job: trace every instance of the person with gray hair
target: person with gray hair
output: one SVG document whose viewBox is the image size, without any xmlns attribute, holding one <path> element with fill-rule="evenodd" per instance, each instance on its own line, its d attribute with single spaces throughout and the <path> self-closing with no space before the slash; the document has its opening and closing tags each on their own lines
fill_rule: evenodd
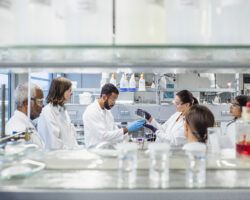
<svg viewBox="0 0 250 200">
<path fill-rule="evenodd" d="M 44 148 L 44 143 L 43 141 L 37 132 L 37 131 L 32 121 L 33 120 L 39 117 L 43 107 L 43 99 L 44 97 L 42 89 L 38 86 L 32 83 L 31 82 L 30 89 L 30 98 L 31 102 L 30 107 L 30 120 L 28 117 L 28 83 L 22 83 L 24 84 L 19 84 L 16 89 L 14 95 L 16 107 L 14 114 L 9 120 L 6 124 L 6 135 L 9 135 L 21 132 L 25 132 L 28 130 L 32 130 L 33 134 L 32 132 L 29 142 L 37 145 L 41 148 Z"/>
</svg>

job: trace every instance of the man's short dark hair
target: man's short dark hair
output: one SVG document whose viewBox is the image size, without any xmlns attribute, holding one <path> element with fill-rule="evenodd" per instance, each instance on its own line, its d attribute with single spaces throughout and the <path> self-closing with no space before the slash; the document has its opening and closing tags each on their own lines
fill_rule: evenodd
<svg viewBox="0 0 250 200">
<path fill-rule="evenodd" d="M 119 95 L 119 92 L 117 88 L 112 84 L 108 83 L 104 85 L 101 90 L 101 95 L 99 96 L 105 95 L 103 94 L 108 95 L 112 95 L 112 93 L 114 93 L 118 95 Z"/>
</svg>

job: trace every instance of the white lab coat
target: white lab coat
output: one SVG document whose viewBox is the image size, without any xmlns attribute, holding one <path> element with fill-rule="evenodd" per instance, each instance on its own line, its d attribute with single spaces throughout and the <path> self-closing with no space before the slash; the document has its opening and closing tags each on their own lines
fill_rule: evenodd
<svg viewBox="0 0 250 200">
<path fill-rule="evenodd" d="M 227 126 L 226 127 L 226 135 L 229 139 L 230 141 L 231 142 L 227 144 L 227 148 L 235 148 L 236 140 L 236 124 L 237 120 L 229 122 Z"/>
<path fill-rule="evenodd" d="M 38 145 L 40 148 L 44 148 L 45 146 L 45 145 L 42 139 L 37 132 L 37 131 L 31 120 L 27 117 L 27 115 L 17 110 L 14 113 L 14 114 L 6 124 L 6 135 L 9 135 L 20 132 L 24 132 L 28 129 L 32 129 L 33 132 L 30 137 L 32 138 L 27 142 L 29 143 Z"/>
<path fill-rule="evenodd" d="M 76 132 L 74 127 L 70 120 L 70 118 L 65 108 L 60 106 L 53 106 L 53 105 L 49 103 L 43 108 L 39 118 L 38 121 L 38 132 L 45 142 L 45 145 L 46 149 L 70 149 L 77 148 L 78 146 L 76 138 Z"/>
<path fill-rule="evenodd" d="M 184 121 L 184 116 L 179 116 L 182 114 L 179 112 L 177 112 L 171 116 L 163 125 L 159 124 L 154 118 L 150 124 L 154 126 L 158 129 L 156 132 L 156 142 L 169 142 L 171 146 L 182 146 L 187 143 L 187 141 L 184 132 L 184 125 L 185 119 Z M 180 117 L 178 121 L 175 121 L 179 118 L 177 117 Z"/>
<path fill-rule="evenodd" d="M 87 148 L 93 146 L 94 146 L 102 142 L 108 142 L 112 144 L 115 144 L 123 141 L 124 137 L 123 130 L 122 128 L 119 129 L 115 123 L 114 120 L 113 116 L 110 110 L 102 109 L 99 104 L 97 99 L 96 101 L 88 106 L 85 111 L 83 115 L 84 132 L 85 138 L 85 144 Z"/>
</svg>

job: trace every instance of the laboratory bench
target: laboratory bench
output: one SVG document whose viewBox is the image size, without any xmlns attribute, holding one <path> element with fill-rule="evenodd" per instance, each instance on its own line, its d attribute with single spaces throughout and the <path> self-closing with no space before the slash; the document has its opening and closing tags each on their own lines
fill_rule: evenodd
<svg viewBox="0 0 250 200">
<path fill-rule="evenodd" d="M 2 200 L 7 199 L 42 199 L 115 199 L 160 199 L 184 199 L 188 200 L 199 199 L 249 199 L 250 193 L 250 175 L 249 170 L 208 170 L 206 186 L 202 188 L 189 188 L 185 186 L 185 170 L 170 170 L 170 180 L 168 185 L 152 185 L 148 178 L 148 170 L 139 170 L 137 174 L 136 185 L 119 185 L 118 171 L 114 170 L 45 170 L 24 179 L 1 181 L 0 194 Z"/>
<path fill-rule="evenodd" d="M 132 182 L 119 175 L 117 157 L 98 157 L 102 160 L 95 163 L 84 160 L 82 156 L 85 150 L 64 150 L 46 153 L 42 161 L 46 164 L 46 168 L 29 176 L 18 178 L 2 179 L 0 183 L 0 194 L 1 200 L 10 199 L 21 199 L 25 200 L 34 199 L 44 200 L 50 199 L 59 200 L 70 199 L 74 200 L 81 199 L 141 199 L 145 200 L 150 199 L 172 199 L 176 200 L 181 199 L 189 200 L 200 199 L 207 199 L 211 200 L 224 199 L 249 199 L 250 195 L 250 163 L 249 159 L 231 159 L 214 157 L 208 156 L 206 175 L 206 183 L 202 186 L 191 186 L 186 183 L 185 170 L 186 156 L 179 151 L 174 152 L 170 155 L 169 168 L 169 181 L 154 181 L 149 178 L 149 169 L 150 159 L 145 151 L 140 150 L 138 154 L 138 165 L 136 179 Z"/>
</svg>

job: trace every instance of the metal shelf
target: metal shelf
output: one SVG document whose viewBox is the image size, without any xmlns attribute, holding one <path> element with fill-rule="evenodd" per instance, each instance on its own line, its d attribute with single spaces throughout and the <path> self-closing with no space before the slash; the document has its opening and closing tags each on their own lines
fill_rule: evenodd
<svg viewBox="0 0 250 200">
<path fill-rule="evenodd" d="M 125 46 L 121 45 L 96 45 L 88 46 L 81 45 L 77 46 L 14 46 L 0 47 L 0 71 L 7 72 L 11 71 L 18 72 L 27 72 L 29 67 L 33 71 L 40 71 L 59 72 L 64 71 L 65 73 L 72 72 L 90 73 L 105 72 L 129 72 L 162 73 L 200 73 L 204 72 L 221 73 L 246 73 L 250 72 L 250 46 L 221 46 L 223 45 L 211 46 L 173 45 L 141 45 L 143 46 L 129 45 Z"/>
<path fill-rule="evenodd" d="M 192 92 L 218 92 L 216 93 L 228 92 L 232 93 L 236 92 L 235 88 L 196 88 L 198 89 L 190 88 L 169 88 L 165 89 L 161 89 L 158 91 L 163 92 L 176 92 L 186 89 L 184 90 L 188 90 Z M 74 92 L 85 92 L 100 93 L 101 91 L 101 89 L 99 88 L 77 88 L 72 91 Z M 152 88 L 146 88 L 146 91 L 138 91 L 133 92 L 132 93 L 137 93 L 143 92 L 141 93 L 148 92 L 156 92 L 159 90 Z M 128 91 L 126 92 L 121 92 L 124 93 L 130 93 L 132 91 Z"/>
</svg>

